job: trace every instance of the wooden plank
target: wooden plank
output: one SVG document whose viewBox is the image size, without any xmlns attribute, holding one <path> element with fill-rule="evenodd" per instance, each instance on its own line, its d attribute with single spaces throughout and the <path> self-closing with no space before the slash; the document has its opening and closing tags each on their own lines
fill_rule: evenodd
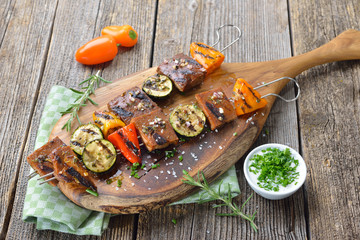
<svg viewBox="0 0 360 240">
<path fill-rule="evenodd" d="M 170 1 L 159 1 L 158 6 L 155 41 L 153 57 L 153 66 L 157 66 L 162 62 L 164 58 L 170 57 L 180 52 L 189 53 L 189 46 L 192 40 L 191 36 L 193 32 L 194 18 L 198 17 L 197 13 L 198 1 L 188 1 L 175 4 Z M 141 214 L 139 216 L 137 239 L 191 239 L 191 235 L 192 221 L 194 209 L 194 205 L 184 205 L 182 206 L 175 206 L 163 208 Z M 175 225 L 170 221 L 177 218 L 177 224 Z"/>
<path fill-rule="evenodd" d="M 0 2 L 0 27 L 1 25 L 0 32 L 0 47 L 1 45 L 10 20 L 14 10 L 15 1 L 9 0 L 5 0 Z"/>
<path fill-rule="evenodd" d="M 6 6 L 3 13 L 4 21 L 0 33 L 1 42 L 0 53 L 0 62 L 1 66 L 0 73 L 2 80 L 0 84 L 0 99 L 2 100 L 0 104 L 0 123 L 2 127 L 0 131 L 0 169 L 6 170 L 6 174 L 0 174 L 0 238 L 5 237 L 11 212 L 17 183 L 18 173 L 26 137 L 35 97 L 42 68 L 46 58 L 52 24 L 56 2 L 47 3 L 43 1 L 19 1 L 15 3 L 9 2 L 1 2 Z"/>
<path fill-rule="evenodd" d="M 243 31 L 243 36 L 240 41 L 225 52 L 226 57 L 225 61 L 232 62 L 264 61 L 287 57 L 291 56 L 289 29 L 286 1 L 257 1 L 217 1 L 203 2 L 191 1 L 177 5 L 166 2 L 160 0 L 158 13 L 157 28 L 154 51 L 154 63 L 159 64 L 163 59 L 181 51 L 188 52 L 191 41 L 201 41 L 207 43 L 213 43 L 216 37 L 215 28 L 225 23 L 230 23 L 240 26 Z M 302 239 L 306 235 L 305 218 L 303 210 L 303 196 L 301 190 L 295 195 L 289 199 L 278 201 L 269 201 L 255 195 L 245 210 L 250 211 L 258 210 L 258 224 L 260 228 L 259 233 L 255 234 L 250 228 L 250 226 L 239 218 L 228 218 L 214 217 L 217 211 L 226 212 L 226 208 L 215 210 L 211 208 L 211 203 L 203 205 L 188 205 L 182 206 L 180 216 L 170 213 L 175 211 L 175 207 L 169 207 L 139 215 L 138 239 L 160 238 L 171 239 L 189 239 L 187 232 L 182 234 L 181 229 L 191 229 L 191 239 L 217 239 L 266 238 L 272 236 L 280 238 L 291 235 Z M 270 134 L 260 138 L 256 144 L 273 142 L 285 143 L 298 150 L 297 120 L 295 103 L 286 104 L 277 100 L 264 128 L 270 129 Z M 242 202 L 252 193 L 247 184 L 242 173 L 242 160 L 236 165 L 239 171 L 240 186 L 244 193 L 235 200 Z M 180 219 L 174 228 L 170 227 L 164 234 L 162 226 L 170 221 L 175 216 Z M 230 29 L 226 29 L 222 35 L 226 43 L 236 36 L 236 32 L 228 33 Z M 283 93 L 289 99 L 295 95 L 292 87 L 287 87 Z M 168 22 L 168 16 L 174 16 L 173 21 Z"/>
<path fill-rule="evenodd" d="M 360 75 L 360 66 L 359 61 L 335 63 L 317 67 L 301 75 L 300 80 L 302 91 L 302 96 L 299 102 L 300 124 L 300 131 L 303 155 L 308 167 L 308 177 L 305 186 L 309 219 L 309 236 L 313 239 L 360 239 L 360 229 L 359 170 L 358 161 L 360 154 L 359 142 L 360 136 L 360 117 L 359 113 L 360 107 L 359 97 Z M 306 1 L 290 1 L 294 54 L 300 54 L 309 50 L 314 46 L 319 46 L 348 28 L 360 29 L 359 21 L 360 15 L 360 6 L 358 0 L 348 1 Z"/>
<path fill-rule="evenodd" d="M 139 70 L 149 67 L 150 63 L 151 42 L 153 35 L 153 21 L 155 13 L 155 1 L 138 2 L 128 1 L 83 1 L 60 1 L 57 8 L 48 57 L 42 78 L 40 89 L 29 131 L 23 156 L 24 158 L 33 151 L 36 133 L 47 95 L 51 87 L 56 84 L 76 88 L 78 83 L 93 71 L 93 67 L 83 66 L 75 61 L 74 56 L 76 49 L 92 38 L 100 35 L 101 28 L 108 25 L 117 25 L 132 24 L 139 34 L 139 43 L 132 49 L 120 49 L 117 57 L 111 62 L 94 68 L 105 68 L 102 75 L 105 79 L 112 80 Z M 7 236 L 10 239 L 14 237 L 21 239 L 27 239 L 29 235 L 33 239 L 93 239 L 96 237 L 76 237 L 72 235 L 59 233 L 51 231 L 37 231 L 34 224 L 28 224 L 21 221 L 25 189 L 29 167 L 24 159 L 20 169 L 18 187 L 14 202 L 14 206 Z M 136 219 L 134 215 L 115 217 L 115 223 L 110 223 L 109 229 L 104 233 L 103 237 L 115 239 L 119 235 L 126 239 L 132 239 L 133 226 Z M 86 11 L 83 10 L 86 5 Z"/>
</svg>

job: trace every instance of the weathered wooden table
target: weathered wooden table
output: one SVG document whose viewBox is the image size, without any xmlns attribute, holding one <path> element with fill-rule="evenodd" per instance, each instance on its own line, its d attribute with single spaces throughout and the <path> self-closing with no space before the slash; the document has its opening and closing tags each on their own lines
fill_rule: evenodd
<svg viewBox="0 0 360 240">
<path fill-rule="evenodd" d="M 26 156 L 33 151 L 36 134 L 45 100 L 51 86 L 57 84 L 69 87 L 76 87 L 80 80 L 99 68 L 85 67 L 75 61 L 74 56 L 76 49 L 87 41 L 99 35 L 103 26 L 130 24 L 138 31 L 140 38 L 138 44 L 131 50 L 121 49 L 119 55 L 111 62 L 101 66 L 103 78 L 112 80 L 149 67 L 158 65 L 164 58 L 179 52 L 188 53 L 191 41 L 215 42 L 215 28 L 227 22 L 238 26 L 244 31 L 241 40 L 225 52 L 227 62 L 244 62 L 272 60 L 300 54 L 313 49 L 327 42 L 348 28 L 360 29 L 360 0 L 296 0 L 195 1 L 130 1 L 106 1 L 2 0 L 0 4 L 0 101 L 0 172 L 0 239 L 93 239 L 97 237 L 82 237 L 50 231 L 37 231 L 34 225 L 22 222 L 21 217 L 29 167 L 25 161 Z M 102 239 L 303 239 L 360 239 L 360 91 L 360 61 L 350 61 L 324 65 L 307 71 L 298 77 L 303 92 L 297 103 L 276 102 L 261 135 L 255 145 L 273 142 L 287 144 L 300 151 L 306 161 L 308 172 L 306 183 L 295 195 L 281 201 L 269 201 L 255 194 L 246 207 L 246 211 L 258 210 L 256 222 L 260 231 L 256 234 L 248 223 L 236 217 L 216 217 L 215 213 L 228 211 L 225 207 L 217 209 L 211 207 L 212 203 L 201 205 L 194 204 L 168 207 L 138 215 L 125 215 L 112 218 L 109 227 L 103 234 Z M 242 194 L 234 200 L 241 203 L 252 193 L 241 172 L 243 159 L 239 159 L 237 166 Z M 289 98 L 295 95 L 293 88 L 289 86 L 281 93 Z M 228 31 L 221 36 L 228 42 L 237 33 Z M 176 226 L 170 221 L 174 218 L 178 220 Z"/>
</svg>

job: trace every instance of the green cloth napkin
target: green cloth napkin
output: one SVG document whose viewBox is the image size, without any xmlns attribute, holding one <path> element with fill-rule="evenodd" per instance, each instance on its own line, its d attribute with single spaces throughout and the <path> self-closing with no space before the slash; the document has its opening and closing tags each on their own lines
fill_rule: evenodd
<svg viewBox="0 0 360 240">
<path fill-rule="evenodd" d="M 39 185 L 39 181 L 35 177 L 29 180 L 26 193 L 23 212 L 23 221 L 35 223 L 38 230 L 51 230 L 80 235 L 95 235 L 100 236 L 105 229 L 107 228 L 111 214 L 93 211 L 82 208 L 71 202 L 58 188 L 45 184 Z M 60 112 L 65 110 L 69 104 L 73 103 L 78 95 L 65 87 L 57 86 L 53 86 L 47 98 L 38 131 L 35 146 L 35 150 L 46 143 L 53 127 L 61 116 Z M 228 190 L 228 184 L 230 184 L 233 198 L 240 193 L 235 167 L 232 167 L 217 180 L 210 185 L 216 189 L 223 180 L 223 186 L 221 190 L 225 194 Z M 172 204 L 196 203 L 199 199 L 201 194 L 204 201 L 210 197 L 200 191 Z"/>
</svg>

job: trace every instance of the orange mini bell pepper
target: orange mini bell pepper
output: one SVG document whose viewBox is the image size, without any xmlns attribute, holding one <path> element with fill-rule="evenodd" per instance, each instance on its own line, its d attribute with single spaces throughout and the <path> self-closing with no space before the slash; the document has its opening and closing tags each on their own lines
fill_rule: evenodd
<svg viewBox="0 0 360 240">
<path fill-rule="evenodd" d="M 134 163 L 136 162 L 141 163 L 141 155 L 139 143 L 135 126 L 133 123 L 130 124 L 120 129 L 113 133 L 108 136 L 108 140 L 118 149 L 119 149 L 125 158 L 131 162 Z"/>
<path fill-rule="evenodd" d="M 239 116 L 256 110 L 262 108 L 266 106 L 267 102 L 265 99 L 261 98 L 260 94 L 249 84 L 243 79 L 239 78 L 240 79 L 237 79 L 234 87 L 233 90 L 235 94 L 235 99 L 234 103 L 235 103 L 236 114 Z"/>
<path fill-rule="evenodd" d="M 190 46 L 190 50 L 191 56 L 207 70 L 207 74 L 211 73 L 212 72 L 220 66 L 224 60 L 225 56 L 219 51 L 203 43 L 197 42 L 192 42 Z"/>
<path fill-rule="evenodd" d="M 120 128 L 121 127 L 125 126 L 125 123 L 122 121 L 115 115 L 109 112 L 95 111 L 93 114 L 93 119 L 96 125 L 101 129 L 103 133 L 105 138 L 113 132 Z"/>
</svg>

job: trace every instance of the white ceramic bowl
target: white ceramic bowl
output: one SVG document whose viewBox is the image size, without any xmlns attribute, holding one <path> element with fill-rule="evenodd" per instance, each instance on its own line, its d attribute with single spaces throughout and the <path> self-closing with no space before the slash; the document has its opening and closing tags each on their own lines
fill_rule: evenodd
<svg viewBox="0 0 360 240">
<path fill-rule="evenodd" d="M 304 184 L 306 177 L 306 171 L 307 173 L 306 165 L 303 159 L 299 153 L 293 149 L 285 145 L 273 143 L 269 144 L 265 144 L 258 147 L 254 149 L 249 153 L 244 162 L 244 171 L 245 177 L 248 183 L 253 190 L 264 198 L 272 200 L 279 200 L 288 197 L 294 193 Z M 283 150 L 289 148 L 292 155 L 295 159 L 299 160 L 299 164 L 297 168 L 299 175 L 298 179 L 291 184 L 286 187 L 281 186 L 278 192 L 270 191 L 264 190 L 266 189 L 260 188 L 257 184 L 257 176 L 253 173 L 249 171 L 249 167 L 251 163 L 250 159 L 257 154 L 261 154 L 261 150 L 267 149 L 268 148 L 277 148 Z M 296 184 L 295 186 L 295 182 L 299 182 Z"/>
</svg>

